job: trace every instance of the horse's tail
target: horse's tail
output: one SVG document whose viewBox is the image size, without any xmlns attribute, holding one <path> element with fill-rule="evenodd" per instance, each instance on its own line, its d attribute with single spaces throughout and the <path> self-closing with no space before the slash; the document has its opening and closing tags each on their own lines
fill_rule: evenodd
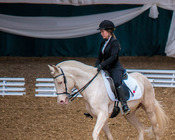
<svg viewBox="0 0 175 140">
<path fill-rule="evenodd" d="M 166 114 L 165 115 L 165 111 L 164 111 L 162 106 L 155 98 L 155 110 L 158 126 L 161 137 L 163 135 L 167 126 L 168 126 L 169 120 Z"/>
</svg>

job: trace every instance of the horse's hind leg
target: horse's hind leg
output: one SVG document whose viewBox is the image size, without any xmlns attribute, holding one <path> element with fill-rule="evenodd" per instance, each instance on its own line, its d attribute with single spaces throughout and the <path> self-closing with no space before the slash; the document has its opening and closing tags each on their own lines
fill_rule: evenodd
<svg viewBox="0 0 175 140">
<path fill-rule="evenodd" d="M 157 119 L 156 115 L 155 108 L 154 106 L 148 106 L 150 107 L 147 106 L 146 110 L 148 117 L 149 118 L 152 125 L 152 129 L 154 134 L 156 138 L 156 140 L 160 140 L 159 132 Z"/>
<path fill-rule="evenodd" d="M 136 118 L 135 113 L 136 112 L 133 112 L 129 114 L 125 116 L 125 117 L 129 123 L 130 123 L 135 127 L 136 127 L 137 130 L 139 134 L 138 139 L 139 140 L 143 140 L 144 138 L 144 127 L 140 121 Z"/>
<path fill-rule="evenodd" d="M 108 139 L 109 140 L 113 140 L 113 138 L 109 129 L 108 123 L 106 122 L 103 127 L 103 129 Z"/>
</svg>

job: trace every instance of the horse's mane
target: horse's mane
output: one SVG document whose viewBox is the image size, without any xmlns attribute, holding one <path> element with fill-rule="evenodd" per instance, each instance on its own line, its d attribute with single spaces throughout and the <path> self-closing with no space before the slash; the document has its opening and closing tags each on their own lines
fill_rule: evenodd
<svg viewBox="0 0 175 140">
<path fill-rule="evenodd" d="M 83 63 L 75 60 L 68 60 L 61 62 L 56 65 L 56 66 L 65 67 L 70 67 L 79 68 L 86 71 L 88 70 L 93 71 L 94 69 L 94 67 Z"/>
</svg>

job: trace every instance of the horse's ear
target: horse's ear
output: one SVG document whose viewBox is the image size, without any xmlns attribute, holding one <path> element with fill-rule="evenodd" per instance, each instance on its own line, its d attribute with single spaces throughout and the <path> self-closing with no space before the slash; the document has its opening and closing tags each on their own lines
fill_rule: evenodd
<svg viewBox="0 0 175 140">
<path fill-rule="evenodd" d="M 59 68 L 54 65 L 53 66 L 53 67 L 55 71 L 56 72 L 60 73 L 60 72 Z"/>
<path fill-rule="evenodd" d="M 51 73 L 53 76 L 60 73 L 60 72 L 59 68 L 54 65 L 52 66 L 48 65 L 49 69 L 50 69 Z"/>
<path fill-rule="evenodd" d="M 52 75 L 54 75 L 55 71 L 54 67 L 49 65 L 48 66 L 50 70 Z"/>
</svg>

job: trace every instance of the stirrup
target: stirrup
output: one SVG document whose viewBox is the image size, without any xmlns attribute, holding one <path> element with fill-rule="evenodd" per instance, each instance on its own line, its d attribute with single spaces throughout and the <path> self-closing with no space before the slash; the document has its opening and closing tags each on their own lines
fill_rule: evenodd
<svg viewBox="0 0 175 140">
<path fill-rule="evenodd" d="M 93 118 L 89 113 L 88 113 L 84 113 L 84 115 L 88 118 L 94 119 Z"/>
<path fill-rule="evenodd" d="M 123 105 L 125 106 L 122 106 L 123 111 L 125 115 L 126 115 L 130 114 L 130 110 L 127 105 Z"/>
<path fill-rule="evenodd" d="M 110 118 L 114 118 L 115 117 L 119 114 L 120 110 L 119 106 L 117 105 L 120 103 L 115 101 L 113 111 L 110 117 Z"/>
<path fill-rule="evenodd" d="M 115 117 L 119 114 L 120 110 L 121 109 L 117 106 L 114 106 L 113 111 L 110 117 L 110 118 L 114 118 Z"/>
<path fill-rule="evenodd" d="M 125 111 L 124 114 L 126 115 L 130 114 L 130 109 L 129 109 Z"/>
</svg>

